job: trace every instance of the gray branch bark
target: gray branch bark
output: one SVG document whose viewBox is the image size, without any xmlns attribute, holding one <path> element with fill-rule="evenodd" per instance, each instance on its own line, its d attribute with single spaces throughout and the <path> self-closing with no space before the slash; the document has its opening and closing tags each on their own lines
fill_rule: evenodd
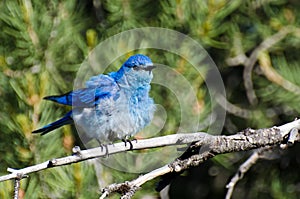
<svg viewBox="0 0 300 199">
<path fill-rule="evenodd" d="M 99 147 L 86 150 L 82 150 L 78 147 L 74 147 L 73 150 L 74 153 L 70 156 L 59 158 L 55 158 L 36 165 L 35 165 L 21 169 L 14 169 L 8 168 L 8 172 L 11 172 L 11 174 L 5 175 L 0 177 L 0 182 L 3 181 L 19 178 L 28 174 L 50 168 L 60 166 L 71 164 L 94 158 L 103 157 L 114 154 L 124 152 L 130 150 L 130 145 L 126 145 L 122 142 L 118 143 L 112 144 L 105 147 Z M 133 142 L 133 146 L 132 150 L 136 150 L 153 148 L 167 146 L 188 144 L 196 141 L 202 138 L 207 134 L 204 133 L 192 133 L 188 134 L 176 134 L 165 136 L 153 138 L 142 140 L 138 140 L 137 142 Z"/>
<path fill-rule="evenodd" d="M 123 194 L 122 198 L 131 198 L 131 195 L 128 196 L 128 192 L 121 192 L 124 190 L 136 191 L 142 184 L 159 176 L 171 173 L 179 173 L 184 170 L 197 166 L 203 162 L 219 154 L 243 151 L 279 145 L 293 144 L 296 141 L 300 140 L 299 130 L 300 128 L 300 120 L 297 120 L 278 127 L 255 130 L 251 129 L 247 129 L 234 135 L 228 136 L 217 136 L 206 134 L 201 134 L 198 141 L 192 144 L 186 152 L 180 157 L 169 164 L 143 175 L 133 181 L 110 185 L 103 189 L 103 195 L 99 198 L 102 199 L 114 192 L 118 192 Z M 122 186 L 122 190 L 117 188 Z M 296 129 L 298 133 L 294 133 Z M 200 149 L 201 146 L 204 149 Z"/>
</svg>

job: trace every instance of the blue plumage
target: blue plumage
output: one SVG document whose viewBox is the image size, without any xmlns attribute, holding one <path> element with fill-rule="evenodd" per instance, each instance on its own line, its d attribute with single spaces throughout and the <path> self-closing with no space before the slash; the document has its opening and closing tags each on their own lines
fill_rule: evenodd
<svg viewBox="0 0 300 199">
<path fill-rule="evenodd" d="M 45 134 L 57 128 L 67 124 L 75 123 L 78 130 L 83 131 L 88 137 L 97 139 L 103 143 L 125 138 L 134 135 L 151 122 L 155 108 L 153 100 L 149 97 L 150 83 L 153 77 L 152 70 L 154 67 L 150 58 L 144 55 L 138 54 L 129 58 L 118 71 L 112 72 L 107 75 L 100 74 L 100 75 L 91 77 L 86 83 L 86 87 L 84 88 L 72 91 L 63 95 L 45 97 L 46 100 L 50 100 L 62 104 L 71 106 L 74 108 L 61 119 L 33 132 Z"/>
</svg>

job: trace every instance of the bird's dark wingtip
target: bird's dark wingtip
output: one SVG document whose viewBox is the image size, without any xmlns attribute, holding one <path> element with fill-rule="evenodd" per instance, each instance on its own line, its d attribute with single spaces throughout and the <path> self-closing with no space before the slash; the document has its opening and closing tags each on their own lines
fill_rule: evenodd
<svg viewBox="0 0 300 199">
<path fill-rule="evenodd" d="M 47 96 L 42 98 L 45 100 L 52 100 L 50 99 L 54 96 Z"/>
<path fill-rule="evenodd" d="M 41 129 L 39 129 L 32 131 L 32 134 L 36 134 L 41 133 L 43 134 L 43 130 L 44 131 L 41 127 Z"/>
<path fill-rule="evenodd" d="M 41 136 L 44 135 L 54 129 L 49 130 L 51 129 L 40 128 L 42 129 L 38 129 L 34 131 L 32 131 L 32 134 L 39 134 L 39 132 Z"/>
<path fill-rule="evenodd" d="M 72 115 L 72 111 L 69 112 L 62 118 L 41 128 L 36 130 L 32 132 L 34 134 L 41 133 L 41 135 L 43 135 L 56 129 L 64 125 L 73 123 L 73 120 L 71 116 Z"/>
</svg>

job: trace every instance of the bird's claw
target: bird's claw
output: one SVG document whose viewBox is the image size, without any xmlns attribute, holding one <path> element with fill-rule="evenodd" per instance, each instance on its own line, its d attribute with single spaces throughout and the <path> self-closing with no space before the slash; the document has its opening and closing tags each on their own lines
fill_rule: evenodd
<svg viewBox="0 0 300 199">
<path fill-rule="evenodd" d="M 135 138 L 131 140 L 127 138 L 123 138 L 122 140 L 125 144 L 125 147 L 127 147 L 127 142 L 128 142 L 130 146 L 129 150 L 132 150 L 133 148 L 133 146 L 132 141 L 136 141 L 137 143 L 137 139 Z"/>
</svg>

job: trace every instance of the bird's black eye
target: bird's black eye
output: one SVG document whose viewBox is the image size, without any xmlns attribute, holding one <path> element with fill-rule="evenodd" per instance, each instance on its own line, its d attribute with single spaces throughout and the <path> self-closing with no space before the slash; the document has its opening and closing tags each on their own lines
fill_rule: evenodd
<svg viewBox="0 0 300 199">
<path fill-rule="evenodd" d="M 137 70 L 142 70 L 142 68 L 137 66 L 135 66 L 134 65 L 133 70 L 139 71 Z"/>
</svg>

